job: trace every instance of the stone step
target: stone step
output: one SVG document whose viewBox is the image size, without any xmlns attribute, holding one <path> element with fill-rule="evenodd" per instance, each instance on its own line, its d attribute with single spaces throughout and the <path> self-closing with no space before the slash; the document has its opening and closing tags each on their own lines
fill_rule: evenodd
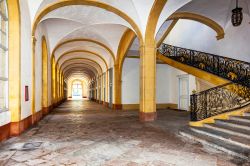
<svg viewBox="0 0 250 166">
<path fill-rule="evenodd" d="M 246 112 L 245 111 L 244 116 L 250 116 L 250 112 Z"/>
<path fill-rule="evenodd" d="M 226 125 L 231 127 L 238 128 L 250 131 L 250 125 L 249 123 L 233 120 L 217 120 L 216 119 L 215 124 Z"/>
<path fill-rule="evenodd" d="M 230 120 L 234 120 L 243 122 L 250 123 L 250 116 L 230 116 L 229 120 L 230 118 Z"/>
<path fill-rule="evenodd" d="M 226 133 L 234 135 L 239 136 L 250 139 L 250 131 L 242 129 L 229 126 L 221 124 L 204 124 L 204 127 L 209 128 L 220 131 Z"/>
<path fill-rule="evenodd" d="M 234 135 L 223 132 L 209 128 L 203 127 L 191 127 L 190 129 L 193 131 L 203 135 L 209 136 L 219 140 L 227 142 L 229 144 L 230 144 L 242 147 L 242 148 L 246 148 L 250 150 L 250 139 L 247 138 Z"/>
<path fill-rule="evenodd" d="M 249 162 L 250 162 L 250 150 L 247 148 L 243 148 L 243 147 L 232 144 L 219 139 L 198 133 L 193 131 L 189 128 L 187 128 L 179 132 L 182 136 L 186 137 L 195 141 L 197 141 L 203 144 L 214 148 L 227 153 L 231 155 L 236 156 L 240 158 L 244 159 Z"/>
</svg>

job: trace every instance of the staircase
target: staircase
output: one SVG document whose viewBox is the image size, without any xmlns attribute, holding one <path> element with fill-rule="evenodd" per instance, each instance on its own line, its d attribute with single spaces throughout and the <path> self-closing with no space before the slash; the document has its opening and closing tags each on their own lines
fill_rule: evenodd
<svg viewBox="0 0 250 166">
<path fill-rule="evenodd" d="M 245 113 L 244 116 L 232 116 L 227 120 L 216 120 L 214 124 L 206 124 L 205 123 L 203 127 L 188 127 L 180 131 L 180 135 L 201 143 L 204 145 L 207 145 L 217 149 L 225 152 L 229 154 L 246 160 L 250 163 L 250 113 Z"/>
<path fill-rule="evenodd" d="M 201 127 L 195 127 L 193 126 L 187 127 L 180 131 L 180 135 L 187 137 L 191 139 L 238 157 L 246 160 L 250 163 L 250 63 L 237 60 L 212 54 L 174 46 L 163 43 L 158 50 L 160 55 L 185 65 L 198 69 L 197 72 L 202 71 L 209 73 L 229 81 L 230 82 L 201 92 L 190 95 L 191 109 L 190 115 L 192 124 L 204 124 Z M 233 116 L 232 111 L 240 112 L 244 112 L 244 116 Z M 218 119 L 222 117 L 224 118 L 231 114 L 227 120 Z M 214 119 L 215 123 L 208 122 L 209 119 Z M 199 126 L 201 125 L 194 125 Z"/>
<path fill-rule="evenodd" d="M 173 60 L 206 72 L 212 74 L 230 81 L 231 82 L 237 83 L 245 86 L 249 88 L 250 88 L 250 63 L 230 58 L 212 54 L 194 50 L 174 46 L 167 44 L 162 43 L 159 49 L 158 48 L 158 53 L 164 56 Z"/>
</svg>

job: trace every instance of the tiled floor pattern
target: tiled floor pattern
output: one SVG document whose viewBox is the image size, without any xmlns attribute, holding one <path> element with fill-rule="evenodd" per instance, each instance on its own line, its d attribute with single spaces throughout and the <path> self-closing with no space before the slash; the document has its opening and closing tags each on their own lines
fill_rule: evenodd
<svg viewBox="0 0 250 166">
<path fill-rule="evenodd" d="M 101 165 L 108 166 L 200 166 L 231 166 L 236 165 L 249 166 L 250 164 L 226 155 L 217 151 L 202 146 L 202 145 L 185 140 L 178 136 L 178 130 L 187 124 L 189 118 L 187 113 L 170 110 L 164 110 L 158 111 L 158 120 L 152 123 L 142 123 L 138 121 L 138 111 L 113 111 L 93 102 L 80 100 L 78 101 L 69 101 L 63 104 L 46 117 L 36 126 L 18 137 L 9 139 L 8 141 L 3 142 L 0 148 L 0 165 L 17 166 L 25 166 L 29 165 L 40 166 L 74 165 L 85 166 L 97 166 Z M 32 148 L 32 144 L 25 145 L 31 150 L 23 148 L 23 143 L 27 143 L 43 142 L 36 145 L 38 146 Z"/>
</svg>

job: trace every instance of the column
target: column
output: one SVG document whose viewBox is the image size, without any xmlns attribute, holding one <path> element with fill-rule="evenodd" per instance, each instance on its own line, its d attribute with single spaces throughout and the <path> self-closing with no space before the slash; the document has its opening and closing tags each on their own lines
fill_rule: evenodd
<svg viewBox="0 0 250 166">
<path fill-rule="evenodd" d="M 140 59 L 140 120 L 143 121 L 153 121 L 155 120 L 157 116 L 156 111 L 156 64 L 156 53 L 155 44 L 153 43 L 154 44 L 140 46 L 140 50 L 141 54 Z"/>
</svg>

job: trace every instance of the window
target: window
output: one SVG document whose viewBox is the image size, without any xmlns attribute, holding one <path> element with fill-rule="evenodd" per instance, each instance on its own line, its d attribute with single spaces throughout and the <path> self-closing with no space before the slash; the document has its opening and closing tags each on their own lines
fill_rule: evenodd
<svg viewBox="0 0 250 166">
<path fill-rule="evenodd" d="M 0 0 L 0 111 L 4 111 L 8 109 L 8 16 L 6 0 Z"/>
<path fill-rule="evenodd" d="M 72 95 L 73 99 L 75 97 L 82 97 L 82 83 L 77 81 L 76 83 L 76 80 L 73 84 L 72 91 Z"/>
</svg>

